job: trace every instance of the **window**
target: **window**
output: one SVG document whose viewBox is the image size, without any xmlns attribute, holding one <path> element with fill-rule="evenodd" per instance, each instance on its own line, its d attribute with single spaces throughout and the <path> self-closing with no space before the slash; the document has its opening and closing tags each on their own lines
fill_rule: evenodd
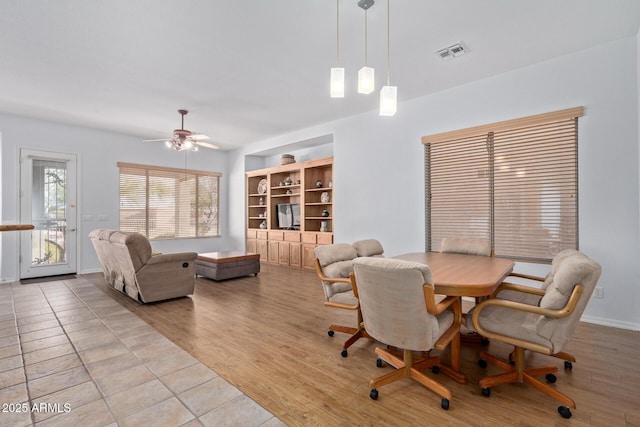
<svg viewBox="0 0 640 427">
<path fill-rule="evenodd" d="M 489 238 L 495 255 L 523 260 L 550 261 L 560 250 L 578 247 L 577 152 L 577 121 L 582 115 L 582 107 L 570 109 L 461 130 L 423 137 L 425 157 L 426 249 L 438 251 L 442 238 L 459 236 Z"/>
<path fill-rule="evenodd" d="M 219 236 L 218 210 L 219 206 L 219 180 L 221 173 L 178 169 L 123 163 L 119 162 L 120 176 L 120 230 L 125 231 L 142 233 L 150 239 L 172 239 Z"/>
</svg>

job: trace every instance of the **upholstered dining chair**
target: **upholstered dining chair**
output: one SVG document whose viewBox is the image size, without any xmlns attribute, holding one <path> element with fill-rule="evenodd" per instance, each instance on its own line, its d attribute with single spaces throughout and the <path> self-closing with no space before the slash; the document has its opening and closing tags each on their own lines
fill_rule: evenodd
<svg viewBox="0 0 640 427">
<path fill-rule="evenodd" d="M 483 256 L 493 256 L 491 248 L 491 243 L 489 239 L 479 238 L 457 237 L 453 237 L 449 238 L 443 238 L 441 242 L 441 247 L 440 252 L 445 253 L 453 253 Z"/>
<path fill-rule="evenodd" d="M 455 373 L 436 356 L 430 356 L 428 352 L 433 349 L 442 350 L 451 345 L 451 360 L 459 360 L 461 311 L 459 297 L 447 297 L 439 303 L 435 302 L 433 279 L 429 266 L 423 264 L 389 258 L 360 257 L 353 260 L 354 272 L 351 278 L 354 291 L 359 300 L 365 329 L 370 336 L 383 343 L 402 350 L 403 357 L 399 358 L 386 348 L 376 348 L 375 352 L 379 358 L 378 366 L 382 365 L 382 359 L 397 369 L 370 381 L 370 398 L 378 400 L 378 387 L 405 378 L 410 377 L 442 397 L 441 408 L 448 409 L 452 396 L 450 390 L 421 372 L 430 367 L 434 373 L 440 371 L 455 378 Z M 414 360 L 413 351 L 427 352 L 427 357 L 420 360 Z"/>
<path fill-rule="evenodd" d="M 566 257 L 574 255 L 580 252 L 572 249 L 568 249 L 560 252 L 554 257 L 551 263 L 551 270 L 544 278 L 539 276 L 513 272 L 507 277 L 507 281 L 514 278 L 523 279 L 527 283 L 544 290 L 552 281 L 558 267 Z M 498 294 L 494 293 L 494 297 L 502 299 L 525 303 L 531 305 L 538 305 L 542 296 L 543 292 L 534 293 L 530 293 L 514 291 L 508 289 L 504 289 Z M 576 360 L 572 354 L 561 351 L 550 356 L 558 358 L 564 361 L 564 369 L 568 370 L 572 370 L 573 364 Z M 512 364 L 515 352 L 512 352 L 509 357 Z"/>
<path fill-rule="evenodd" d="M 362 328 L 362 318 L 358 300 L 354 293 L 349 276 L 353 269 L 352 261 L 357 257 L 357 253 L 353 245 L 344 243 L 318 246 L 314 250 L 316 272 L 322 284 L 325 298 L 324 306 L 356 311 L 357 315 L 356 327 L 333 324 L 328 327 L 328 335 L 333 336 L 335 331 L 350 334 L 349 338 L 345 341 L 341 354 L 344 358 L 348 356 L 348 348 L 359 339 L 368 336 Z"/>
<path fill-rule="evenodd" d="M 488 257 L 493 256 L 490 239 L 465 237 L 449 237 L 441 239 L 441 253 L 449 253 L 469 255 L 486 256 Z M 489 342 L 487 338 L 472 332 L 463 334 L 465 341 L 477 342 L 487 346 Z M 471 301 L 467 301 L 466 297 L 462 300 L 464 317 L 474 304 L 478 304 L 484 298 L 476 297 L 475 302 Z"/>
<path fill-rule="evenodd" d="M 497 296 L 506 291 L 540 297 L 538 303 L 531 304 L 527 296 L 514 297 L 510 300 L 498 298 L 487 299 L 472 309 L 470 313 L 472 320 L 472 329 L 494 341 L 500 341 L 514 346 L 514 366 L 484 351 L 480 353 L 480 365 L 485 367 L 487 362 L 494 364 L 505 372 L 501 374 L 483 378 L 479 381 L 483 395 L 490 396 L 491 387 L 506 383 L 517 382 L 526 383 L 562 403 L 557 411 L 565 418 L 571 418 L 571 409 L 577 408 L 574 400 L 535 377 L 543 375 L 548 383 L 555 383 L 557 367 L 553 366 L 525 368 L 525 350 L 548 355 L 558 354 L 570 340 L 600 276 L 601 268 L 599 264 L 580 252 L 572 251 L 561 256 L 555 263 L 553 273 L 543 289 L 508 283 L 503 283 L 496 292 Z"/>
<path fill-rule="evenodd" d="M 380 241 L 373 239 L 366 239 L 364 240 L 359 240 L 354 242 L 353 246 L 356 251 L 356 255 L 359 257 L 384 257 L 384 249 Z"/>
</svg>

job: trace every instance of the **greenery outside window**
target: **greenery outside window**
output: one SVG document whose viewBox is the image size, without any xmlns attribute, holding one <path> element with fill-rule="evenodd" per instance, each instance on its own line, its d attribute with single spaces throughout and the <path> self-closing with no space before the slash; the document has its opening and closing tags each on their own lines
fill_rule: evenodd
<svg viewBox="0 0 640 427">
<path fill-rule="evenodd" d="M 578 187 L 577 173 L 578 119 L 583 113 L 582 107 L 575 108 L 423 137 L 425 153 L 426 250 L 439 250 L 441 239 L 448 237 L 474 237 L 490 239 L 494 255 L 520 260 L 548 262 L 561 250 L 578 248 Z"/>
<path fill-rule="evenodd" d="M 145 235 L 151 240 L 210 237 L 219 236 L 219 185 L 220 173 L 143 165 L 119 162 L 120 215 L 120 231 L 137 232 Z"/>
</svg>

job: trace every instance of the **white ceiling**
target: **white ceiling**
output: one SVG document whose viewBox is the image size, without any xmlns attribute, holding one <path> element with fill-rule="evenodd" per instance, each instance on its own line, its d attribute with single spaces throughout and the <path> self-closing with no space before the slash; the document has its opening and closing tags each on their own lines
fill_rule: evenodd
<svg viewBox="0 0 640 427">
<path fill-rule="evenodd" d="M 232 149 L 268 137 L 378 108 L 377 91 L 369 95 L 356 94 L 356 72 L 364 63 L 364 13 L 355 0 L 340 0 L 340 59 L 347 72 L 347 93 L 344 99 L 329 98 L 329 70 L 336 63 L 336 1 L 330 0 L 4 0 L 0 1 L 0 112 L 49 120 L 124 133 L 148 139 L 168 137 L 180 125 L 179 108 L 189 109 L 184 127 L 207 134 L 224 149 Z M 391 85 L 397 85 L 400 102 L 638 33 L 640 26 L 640 0 L 391 0 Z M 376 68 L 378 87 L 386 78 L 386 0 L 378 0 L 369 11 L 369 65 Z M 451 61 L 442 61 L 434 51 L 461 40 L 471 53 Z"/>
</svg>

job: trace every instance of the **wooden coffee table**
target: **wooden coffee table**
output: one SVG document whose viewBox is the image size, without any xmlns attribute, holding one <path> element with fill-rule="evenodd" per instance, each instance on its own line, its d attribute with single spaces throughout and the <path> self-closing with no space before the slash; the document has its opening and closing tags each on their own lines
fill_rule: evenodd
<svg viewBox="0 0 640 427">
<path fill-rule="evenodd" d="M 198 254 L 195 265 L 195 274 L 217 281 L 245 276 L 253 274 L 257 276 L 260 271 L 260 255 L 256 253 L 252 253 L 239 251 L 222 251 L 218 252 L 213 252 Z"/>
</svg>

